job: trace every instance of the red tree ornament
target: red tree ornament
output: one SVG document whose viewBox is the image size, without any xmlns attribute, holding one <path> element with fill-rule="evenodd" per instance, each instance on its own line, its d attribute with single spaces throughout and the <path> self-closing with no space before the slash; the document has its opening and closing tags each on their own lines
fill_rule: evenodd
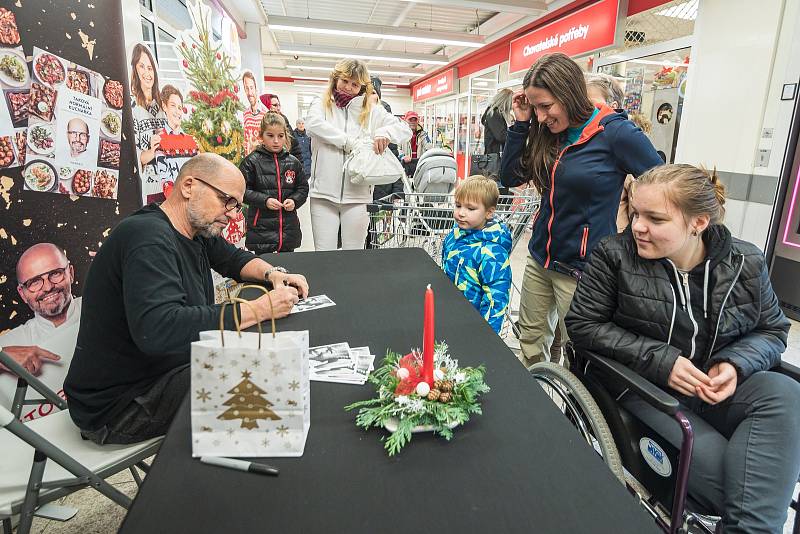
<svg viewBox="0 0 800 534">
<path fill-rule="evenodd" d="M 216 138 L 216 140 L 218 144 L 222 144 L 223 140 L 223 138 L 222 137 L 218 135 Z"/>
</svg>

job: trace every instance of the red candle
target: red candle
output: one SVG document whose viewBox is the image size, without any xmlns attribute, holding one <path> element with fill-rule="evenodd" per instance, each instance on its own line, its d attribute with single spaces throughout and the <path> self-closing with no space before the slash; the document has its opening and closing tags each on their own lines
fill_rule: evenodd
<svg viewBox="0 0 800 534">
<path fill-rule="evenodd" d="M 434 379 L 433 375 L 434 367 L 434 295 L 429 283 L 425 292 L 424 311 L 423 348 L 423 379 L 429 386 L 433 387 Z"/>
</svg>

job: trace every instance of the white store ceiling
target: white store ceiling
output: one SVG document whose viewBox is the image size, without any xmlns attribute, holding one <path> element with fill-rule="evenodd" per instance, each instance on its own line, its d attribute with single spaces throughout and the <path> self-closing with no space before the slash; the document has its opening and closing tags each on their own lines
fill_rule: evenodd
<svg viewBox="0 0 800 534">
<path fill-rule="evenodd" d="M 552 11 L 569 4 L 571 0 L 223 0 L 222 4 L 237 23 L 254 22 L 262 26 L 262 54 L 265 75 L 301 78 L 325 78 L 337 59 L 351 55 L 371 55 L 380 57 L 365 60 L 371 71 L 384 71 L 378 74 L 386 84 L 404 85 L 442 66 L 421 61 L 438 61 L 446 63 L 480 48 L 442 43 L 446 41 L 471 40 L 487 44 Z M 332 27 L 341 32 L 368 32 L 380 35 L 409 35 L 426 39 L 433 38 L 434 42 L 417 42 L 412 40 L 322 33 L 271 28 L 270 23 L 301 27 L 306 20 L 327 31 Z M 312 52 L 327 52 L 335 54 L 329 57 L 319 57 Z"/>
</svg>

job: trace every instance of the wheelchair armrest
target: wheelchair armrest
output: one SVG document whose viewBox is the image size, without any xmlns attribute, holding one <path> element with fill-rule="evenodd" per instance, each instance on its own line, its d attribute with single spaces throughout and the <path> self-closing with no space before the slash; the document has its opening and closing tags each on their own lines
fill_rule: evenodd
<svg viewBox="0 0 800 534">
<path fill-rule="evenodd" d="M 658 410 L 671 416 L 676 414 L 679 409 L 679 401 L 626 366 L 614 360 L 583 349 L 576 349 L 579 356 L 594 364 L 612 377 L 621 381 L 626 387 L 635 392 L 645 401 Z"/>
<path fill-rule="evenodd" d="M 800 368 L 789 363 L 784 361 L 781 361 L 780 365 L 774 368 L 773 370 L 782 374 L 784 374 L 797 381 L 800 382 Z"/>
</svg>

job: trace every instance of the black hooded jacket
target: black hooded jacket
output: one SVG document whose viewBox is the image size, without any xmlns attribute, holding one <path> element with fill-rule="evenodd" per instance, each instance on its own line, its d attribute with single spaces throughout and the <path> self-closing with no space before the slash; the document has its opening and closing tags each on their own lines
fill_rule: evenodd
<svg viewBox="0 0 800 534">
<path fill-rule="evenodd" d="M 246 247 L 257 254 L 292 251 L 300 245 L 302 236 L 297 210 L 304 204 L 308 196 L 309 188 L 307 175 L 300 161 L 285 149 L 276 154 L 268 151 L 263 145 L 259 146 L 245 158 L 239 166 L 246 180 L 245 201 L 249 206 L 247 219 Z M 267 209 L 266 204 L 268 198 L 274 198 L 282 203 L 288 199 L 293 199 L 296 207 L 292 211 Z"/>
<path fill-rule="evenodd" d="M 707 255 L 706 259 L 689 273 L 682 273 L 668 260 L 651 260 L 640 257 L 630 228 L 623 233 L 606 238 L 596 247 L 575 293 L 570 310 L 565 319 L 570 338 L 576 347 L 588 349 L 621 362 L 657 385 L 667 386 L 669 375 L 679 355 L 688 358 L 703 372 L 719 362 L 730 362 L 737 370 L 740 382 L 756 372 L 777 366 L 786 347 L 789 324 L 779 306 L 771 285 L 763 253 L 752 244 L 732 237 L 723 225 L 712 225 L 703 234 Z"/>
</svg>

